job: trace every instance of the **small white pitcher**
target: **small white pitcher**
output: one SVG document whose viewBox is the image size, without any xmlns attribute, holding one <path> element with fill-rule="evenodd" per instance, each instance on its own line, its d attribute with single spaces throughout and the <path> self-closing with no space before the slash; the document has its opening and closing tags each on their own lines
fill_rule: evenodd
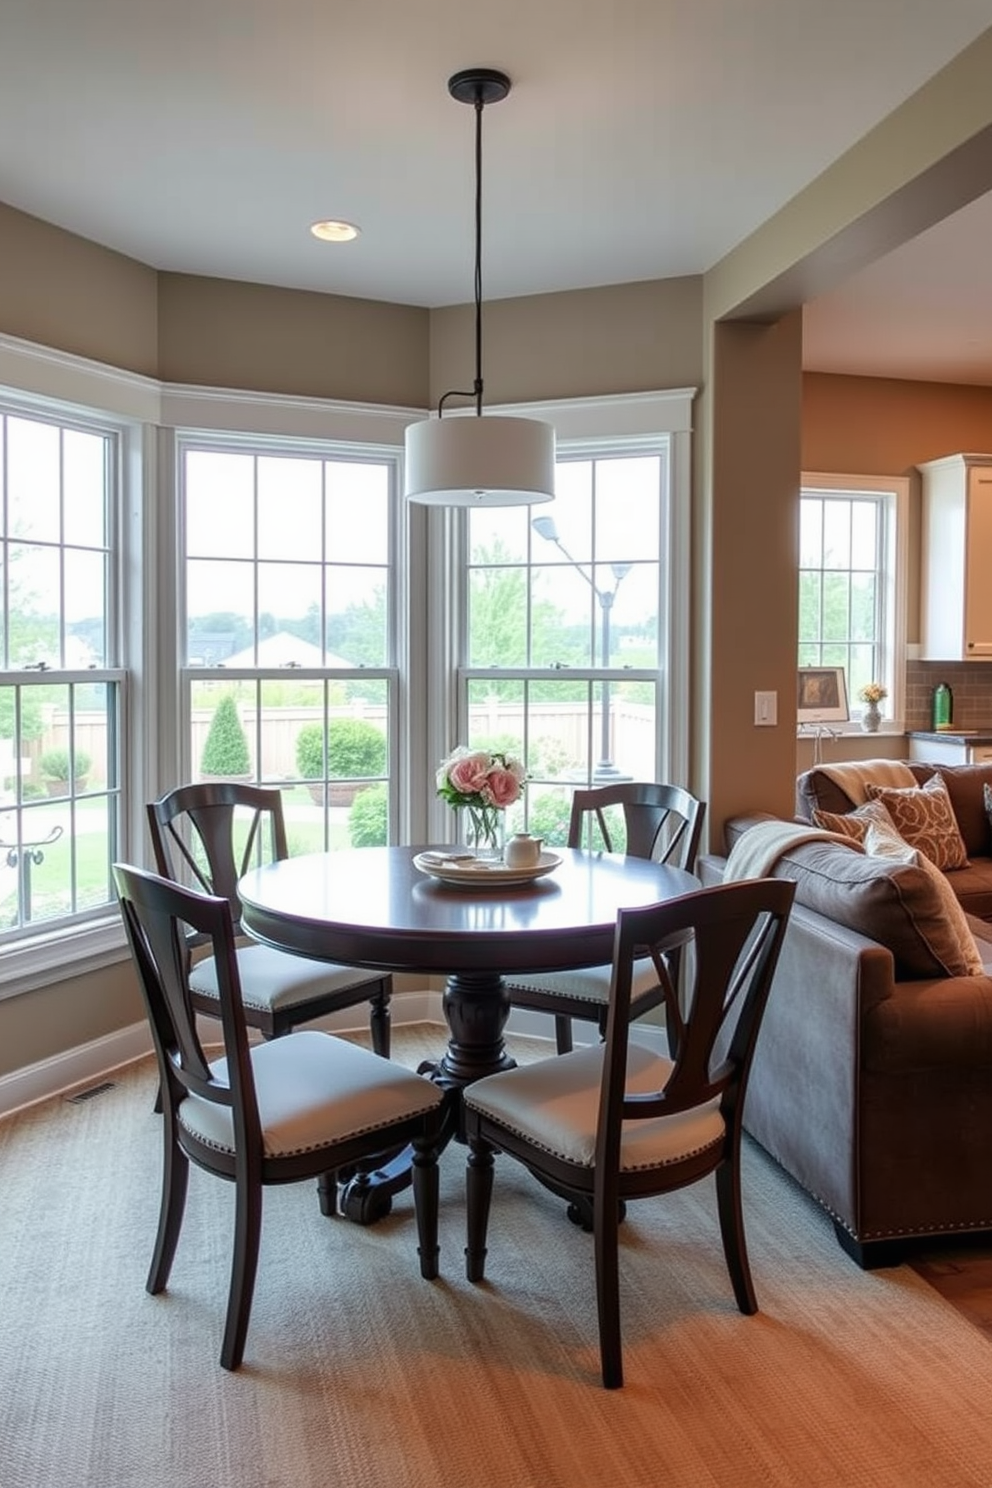
<svg viewBox="0 0 992 1488">
<path fill-rule="evenodd" d="M 516 833 L 506 843 L 504 851 L 504 861 L 507 867 L 515 869 L 536 867 L 540 860 L 543 839 L 536 838 L 526 833 Z"/>
</svg>

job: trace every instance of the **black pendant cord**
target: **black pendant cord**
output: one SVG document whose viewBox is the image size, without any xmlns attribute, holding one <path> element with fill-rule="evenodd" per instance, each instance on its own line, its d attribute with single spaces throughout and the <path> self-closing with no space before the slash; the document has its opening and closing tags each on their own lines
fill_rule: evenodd
<svg viewBox="0 0 992 1488">
<path fill-rule="evenodd" d="M 475 145 L 475 245 L 474 276 L 475 323 L 475 374 L 473 391 L 451 390 L 442 395 L 438 405 L 438 416 L 442 416 L 445 402 L 451 397 L 471 397 L 475 400 L 477 416 L 481 416 L 483 403 L 482 348 L 482 115 L 485 101 L 481 85 L 476 91 L 474 101 L 476 120 Z"/>
</svg>

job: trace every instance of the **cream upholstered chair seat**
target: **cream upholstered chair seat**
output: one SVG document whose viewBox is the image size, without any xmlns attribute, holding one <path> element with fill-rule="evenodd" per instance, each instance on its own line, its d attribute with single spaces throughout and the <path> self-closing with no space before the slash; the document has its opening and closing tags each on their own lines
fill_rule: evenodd
<svg viewBox="0 0 992 1488">
<path fill-rule="evenodd" d="M 472 1106 L 520 1137 L 573 1164 L 591 1169 L 594 1164 L 605 1046 L 598 1045 L 552 1059 L 542 1060 L 474 1083 L 471 1089 Z M 717 1097 L 697 1108 L 624 1125 L 620 1139 L 620 1170 L 625 1171 L 668 1165 L 723 1144 L 726 1128 Z M 628 1047 L 626 1089 L 628 1094 L 650 1094 L 665 1088 L 674 1067 L 673 1062 L 638 1042 L 633 1034 Z"/>
<path fill-rule="evenodd" d="M 315 1000 L 340 991 L 349 991 L 356 986 L 356 970 L 352 968 L 314 961 L 259 944 L 239 944 L 237 954 L 244 1006 L 250 1017 L 251 1012 L 285 1015 L 297 1011 L 304 1015 L 300 1022 L 313 1018 L 312 1006 Z M 191 990 L 199 996 L 218 1002 L 218 974 L 213 956 L 204 956 L 191 967 L 189 982 Z"/>
<path fill-rule="evenodd" d="M 387 1136 L 393 1123 L 426 1114 L 439 1106 L 438 1094 L 428 1080 L 410 1077 L 410 1071 L 347 1041 L 317 1031 L 301 1030 L 288 1039 L 256 1044 L 249 1049 L 263 1152 L 266 1157 L 286 1157 L 369 1136 L 380 1130 Z M 219 1150 L 235 1151 L 233 1110 L 190 1093 L 177 1109 L 178 1124 L 192 1137 Z M 210 1063 L 211 1078 L 222 1084 L 229 1083 L 227 1058 Z"/>
</svg>

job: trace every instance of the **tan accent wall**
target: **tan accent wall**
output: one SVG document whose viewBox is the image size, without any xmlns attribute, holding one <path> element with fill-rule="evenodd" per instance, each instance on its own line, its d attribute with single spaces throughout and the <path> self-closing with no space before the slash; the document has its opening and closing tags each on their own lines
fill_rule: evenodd
<svg viewBox="0 0 992 1488">
<path fill-rule="evenodd" d="M 159 374 L 163 381 L 425 409 L 428 399 L 429 311 L 420 308 L 166 272 L 159 276 Z"/>
<path fill-rule="evenodd" d="M 702 440 L 706 448 L 700 470 L 695 568 L 699 582 L 695 616 L 705 628 L 707 653 L 697 663 L 694 720 L 694 775 L 709 802 L 708 821 L 711 846 L 720 849 L 726 817 L 751 809 L 791 816 L 793 808 L 796 746 L 795 725 L 795 681 L 798 599 L 798 497 L 800 470 L 801 315 L 797 312 L 771 327 L 738 321 L 715 323 L 708 371 Z M 778 693 L 778 726 L 754 726 L 754 692 L 760 690 Z M 708 606 L 708 619 L 699 616 L 700 605 Z"/>
<path fill-rule="evenodd" d="M 73 1048 L 104 1037 L 142 1021 L 146 1016 L 134 972 L 129 959 L 84 976 L 79 976 L 0 1001 L 0 1077 L 27 1066 L 51 1059 Z"/>
<path fill-rule="evenodd" d="M 485 405 L 646 391 L 698 385 L 702 369 L 701 315 L 702 278 L 695 276 L 489 302 L 483 304 L 483 364 Z M 449 388 L 471 391 L 475 371 L 474 307 L 465 305 L 432 310 L 430 344 L 430 399 L 432 408 Z M 463 399 L 452 406 L 466 406 Z"/>
<path fill-rule="evenodd" d="M 0 332 L 147 376 L 157 376 L 158 333 L 157 273 L 145 265 L 0 203 Z"/>
<path fill-rule="evenodd" d="M 806 373 L 803 380 L 802 434 L 802 462 L 804 470 L 839 474 L 911 476 L 910 497 L 907 602 L 907 641 L 911 644 L 920 640 L 921 493 L 917 465 L 954 452 L 992 452 L 992 388 Z"/>
</svg>

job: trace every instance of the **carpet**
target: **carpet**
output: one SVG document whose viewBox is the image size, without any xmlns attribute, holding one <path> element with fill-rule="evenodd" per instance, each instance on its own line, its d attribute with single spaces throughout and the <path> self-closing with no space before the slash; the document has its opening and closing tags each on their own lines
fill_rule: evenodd
<svg viewBox="0 0 992 1488">
<path fill-rule="evenodd" d="M 418 1277 L 410 1195 L 401 1194 L 389 1218 L 368 1229 L 321 1217 L 311 1183 L 266 1190 L 259 1272 L 244 1368 L 233 1376 L 218 1367 L 231 1245 L 232 1189 L 195 1170 L 169 1292 L 154 1299 L 143 1290 L 158 1213 L 161 1121 L 152 1113 L 155 1071 L 148 1061 L 113 1076 L 113 1089 L 79 1105 L 56 1099 L 0 1123 L 0 1480 L 5 1488 L 456 1488 L 534 1488 L 618 1484 L 637 1488 L 774 1485 L 955 1488 L 992 1483 L 992 1345 L 907 1266 L 864 1274 L 839 1250 L 825 1215 L 753 1144 L 745 1153 L 745 1206 L 759 1315 L 738 1314 L 722 1260 L 712 1183 L 630 1206 L 621 1239 L 626 1388 L 609 1393 L 600 1386 L 590 1238 L 567 1222 L 562 1204 L 506 1159 L 498 1160 L 485 1285 L 467 1284 L 463 1269 L 463 1148 L 452 1146 L 442 1160 L 441 1279 L 431 1284 Z M 439 1029 L 413 1036 L 397 1029 L 397 1054 L 412 1063 L 442 1042 Z"/>
</svg>

